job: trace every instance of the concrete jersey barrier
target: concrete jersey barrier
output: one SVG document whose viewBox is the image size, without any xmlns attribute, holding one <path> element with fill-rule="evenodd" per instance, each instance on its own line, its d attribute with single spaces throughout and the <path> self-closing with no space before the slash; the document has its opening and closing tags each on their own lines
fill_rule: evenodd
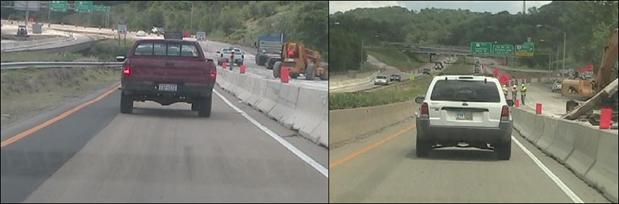
<svg viewBox="0 0 619 204">
<path fill-rule="evenodd" d="M 513 109 L 514 124 L 514 128 L 527 138 L 535 138 L 530 135 L 542 133 L 538 140 L 533 143 L 545 153 L 551 155 L 569 168 L 573 170 L 577 176 L 604 193 L 604 195 L 613 202 L 617 202 L 618 182 L 618 134 L 616 130 L 601 130 L 596 127 L 557 118 L 551 118 L 547 116 L 541 116 L 523 109 Z M 542 121 L 543 125 L 531 124 L 534 120 Z"/>
<path fill-rule="evenodd" d="M 296 130 L 303 136 L 314 142 L 328 147 L 328 122 L 327 113 L 328 109 L 327 98 L 327 91 L 308 89 L 291 84 L 283 84 L 277 81 L 258 78 L 248 74 L 241 74 L 237 72 L 226 70 L 218 69 L 219 76 L 216 83 L 225 90 L 233 94 L 242 101 L 254 107 L 274 119 L 278 121 L 286 127 Z"/>
</svg>

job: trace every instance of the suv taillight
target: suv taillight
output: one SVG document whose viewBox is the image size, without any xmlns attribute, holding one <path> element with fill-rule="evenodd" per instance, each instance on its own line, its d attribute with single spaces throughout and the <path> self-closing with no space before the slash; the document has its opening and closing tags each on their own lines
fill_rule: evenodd
<svg viewBox="0 0 619 204">
<path fill-rule="evenodd" d="M 501 116 L 500 120 L 502 121 L 506 121 L 509 120 L 509 109 L 507 105 L 503 105 L 502 108 L 501 112 Z"/>
<path fill-rule="evenodd" d="M 132 72 L 132 70 L 131 66 L 129 66 L 128 64 L 123 66 L 123 71 L 122 71 L 124 76 L 128 77 L 131 76 Z"/>
<path fill-rule="evenodd" d="M 420 113 L 420 117 L 424 117 L 425 118 L 429 117 L 429 108 L 427 103 L 425 101 L 421 106 Z"/>
</svg>

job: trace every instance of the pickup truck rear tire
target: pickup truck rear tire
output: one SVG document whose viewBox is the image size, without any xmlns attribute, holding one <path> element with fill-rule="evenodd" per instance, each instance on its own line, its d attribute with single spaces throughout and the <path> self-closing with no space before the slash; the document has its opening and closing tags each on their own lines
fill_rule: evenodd
<svg viewBox="0 0 619 204">
<path fill-rule="evenodd" d="M 500 160 L 509 160 L 511 155 L 511 140 L 508 140 L 508 142 L 500 144 L 498 144 L 495 146 L 495 150 L 494 150 L 497 155 L 497 158 Z"/>
<path fill-rule="evenodd" d="M 279 60 L 277 63 L 276 61 L 274 65 L 273 66 L 273 74 L 274 78 L 279 78 L 280 76 L 281 67 L 281 63 Z"/>
<path fill-rule="evenodd" d="M 123 93 L 121 93 L 121 100 L 120 109 L 121 113 L 132 113 L 133 109 L 133 98 L 131 95 L 127 95 Z"/>
<path fill-rule="evenodd" d="M 422 157 L 427 157 L 428 154 L 431 150 L 431 144 L 427 141 L 419 139 L 419 136 L 417 136 L 416 143 L 416 153 L 417 157 L 421 158 Z"/>
<path fill-rule="evenodd" d="M 198 116 L 203 117 L 210 117 L 211 112 L 212 98 L 213 97 L 209 97 L 199 100 L 200 109 L 199 107 L 198 109 Z"/>
<path fill-rule="evenodd" d="M 193 111 L 197 111 L 199 110 L 199 106 L 198 101 L 191 103 L 191 110 Z"/>
</svg>

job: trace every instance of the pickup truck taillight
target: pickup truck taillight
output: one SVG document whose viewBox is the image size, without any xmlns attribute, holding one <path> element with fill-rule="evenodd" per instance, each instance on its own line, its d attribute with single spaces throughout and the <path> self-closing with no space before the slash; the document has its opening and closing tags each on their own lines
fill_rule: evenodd
<svg viewBox="0 0 619 204">
<path fill-rule="evenodd" d="M 508 121 L 509 119 L 509 109 L 507 105 L 503 105 L 502 108 L 501 112 L 501 116 L 500 120 L 503 121 Z"/>
<path fill-rule="evenodd" d="M 127 64 L 128 65 L 124 65 L 123 67 L 123 71 L 122 71 L 124 76 L 128 77 L 131 76 L 132 72 L 132 70 L 131 66 Z"/>
<path fill-rule="evenodd" d="M 420 112 L 420 117 L 423 118 L 428 118 L 429 116 L 429 108 L 427 103 L 425 102 L 421 105 Z"/>
<path fill-rule="evenodd" d="M 217 74 L 217 73 L 216 69 L 210 69 L 209 73 L 209 77 L 212 79 L 215 79 Z"/>
</svg>

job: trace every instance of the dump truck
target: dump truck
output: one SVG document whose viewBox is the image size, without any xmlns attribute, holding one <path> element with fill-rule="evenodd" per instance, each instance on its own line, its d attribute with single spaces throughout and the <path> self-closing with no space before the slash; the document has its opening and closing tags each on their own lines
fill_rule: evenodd
<svg viewBox="0 0 619 204">
<path fill-rule="evenodd" d="M 257 48 L 255 59 L 255 63 L 262 66 L 271 64 L 271 66 L 267 66 L 270 70 L 275 61 L 281 60 L 281 54 L 282 46 L 284 43 L 284 33 L 270 33 L 259 36 L 257 41 L 255 44 L 256 50 Z"/>
<path fill-rule="evenodd" d="M 281 67 L 290 67 L 289 76 L 292 78 L 297 78 L 300 74 L 304 75 L 306 80 L 312 80 L 316 77 L 318 77 L 322 80 L 328 80 L 328 68 L 322 64 L 321 60 L 321 56 L 319 52 L 305 47 L 302 43 L 296 42 L 286 42 L 282 48 L 281 55 L 281 61 L 274 62 L 273 69 L 273 75 L 275 78 L 279 78 L 281 74 Z"/>
</svg>

